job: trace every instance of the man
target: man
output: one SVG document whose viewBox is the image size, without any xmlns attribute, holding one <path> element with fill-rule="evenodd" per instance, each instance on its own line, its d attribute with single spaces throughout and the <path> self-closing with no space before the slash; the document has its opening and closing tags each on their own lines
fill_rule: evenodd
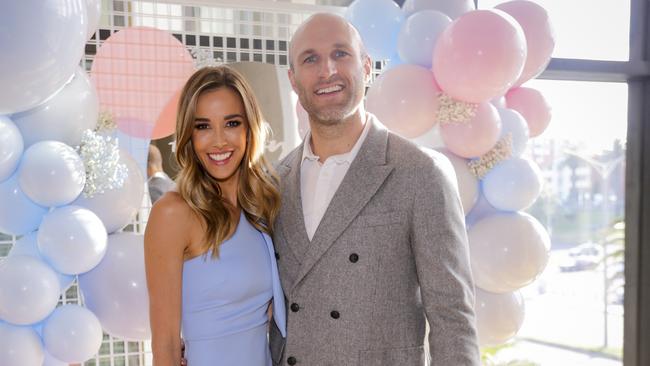
<svg viewBox="0 0 650 366">
<path fill-rule="evenodd" d="M 163 171 L 162 164 L 162 156 L 160 150 L 154 145 L 150 143 L 148 153 L 147 170 L 148 182 L 148 189 L 152 204 L 156 202 L 165 192 L 174 188 L 175 184 L 173 180 Z"/>
<path fill-rule="evenodd" d="M 283 204 L 274 229 L 279 270 L 287 302 L 287 339 L 283 339 L 274 325 L 270 332 L 272 354 L 275 365 L 350 365 L 395 366 L 425 364 L 425 317 L 431 326 L 428 340 L 432 366 L 480 365 L 473 308 L 474 297 L 464 220 L 451 164 L 440 154 L 424 151 L 382 127 L 374 116 L 365 112 L 363 105 L 364 88 L 371 71 L 371 62 L 355 29 L 341 17 L 329 14 L 316 14 L 303 23 L 293 36 L 290 46 L 290 81 L 309 117 L 311 130 L 304 143 L 292 152 L 278 165 Z"/>
</svg>

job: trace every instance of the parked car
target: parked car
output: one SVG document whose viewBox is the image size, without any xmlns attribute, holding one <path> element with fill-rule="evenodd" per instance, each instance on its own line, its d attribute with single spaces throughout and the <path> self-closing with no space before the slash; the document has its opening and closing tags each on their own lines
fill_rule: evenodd
<svg viewBox="0 0 650 366">
<path fill-rule="evenodd" d="M 602 262 L 603 254 L 602 248 L 597 244 L 590 242 L 586 242 L 568 250 L 567 255 L 559 262 L 559 267 L 562 272 L 581 271 L 595 269 Z"/>
</svg>

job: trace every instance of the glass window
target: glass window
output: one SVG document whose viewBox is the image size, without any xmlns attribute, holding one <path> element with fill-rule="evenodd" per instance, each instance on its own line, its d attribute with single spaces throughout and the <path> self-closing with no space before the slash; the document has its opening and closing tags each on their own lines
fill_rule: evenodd
<svg viewBox="0 0 650 366">
<path fill-rule="evenodd" d="M 552 57 L 558 58 L 593 59 L 599 60 L 624 61 L 629 60 L 629 38 L 630 0 L 534 0 L 547 10 L 556 34 L 556 46 Z M 484 9 L 491 8 L 500 3 L 506 2 L 506 0 L 479 0 L 479 7 Z"/>
</svg>

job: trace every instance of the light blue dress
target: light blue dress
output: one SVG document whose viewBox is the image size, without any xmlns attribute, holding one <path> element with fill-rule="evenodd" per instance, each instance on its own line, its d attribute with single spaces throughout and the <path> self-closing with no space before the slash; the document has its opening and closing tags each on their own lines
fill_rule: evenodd
<svg viewBox="0 0 650 366">
<path fill-rule="evenodd" d="M 189 366 L 227 366 L 235 365 L 258 366 L 271 366 L 272 362 L 267 338 L 268 324 L 267 310 L 270 301 L 273 300 L 273 317 L 283 336 L 286 336 L 286 318 L 284 296 L 280 285 L 277 265 L 271 238 L 251 225 L 242 212 L 239 223 L 233 236 L 219 246 L 219 259 L 212 259 L 211 253 L 185 261 L 183 268 L 182 293 L 182 332 L 186 347 L 185 354 Z"/>
</svg>

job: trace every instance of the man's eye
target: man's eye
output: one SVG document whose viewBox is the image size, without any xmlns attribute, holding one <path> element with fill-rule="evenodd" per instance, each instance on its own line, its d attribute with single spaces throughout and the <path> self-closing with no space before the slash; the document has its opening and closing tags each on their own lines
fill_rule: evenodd
<svg viewBox="0 0 650 366">
<path fill-rule="evenodd" d="M 313 56 L 308 56 L 308 57 L 304 59 L 303 63 L 311 63 L 315 62 L 316 58 L 316 57 L 312 55 Z"/>
<path fill-rule="evenodd" d="M 338 57 L 343 57 L 348 55 L 348 53 L 344 51 L 335 51 L 335 57 L 340 58 Z"/>
<path fill-rule="evenodd" d="M 237 127 L 241 125 L 241 121 L 233 120 L 234 121 L 230 121 L 226 122 L 226 127 Z"/>
</svg>

